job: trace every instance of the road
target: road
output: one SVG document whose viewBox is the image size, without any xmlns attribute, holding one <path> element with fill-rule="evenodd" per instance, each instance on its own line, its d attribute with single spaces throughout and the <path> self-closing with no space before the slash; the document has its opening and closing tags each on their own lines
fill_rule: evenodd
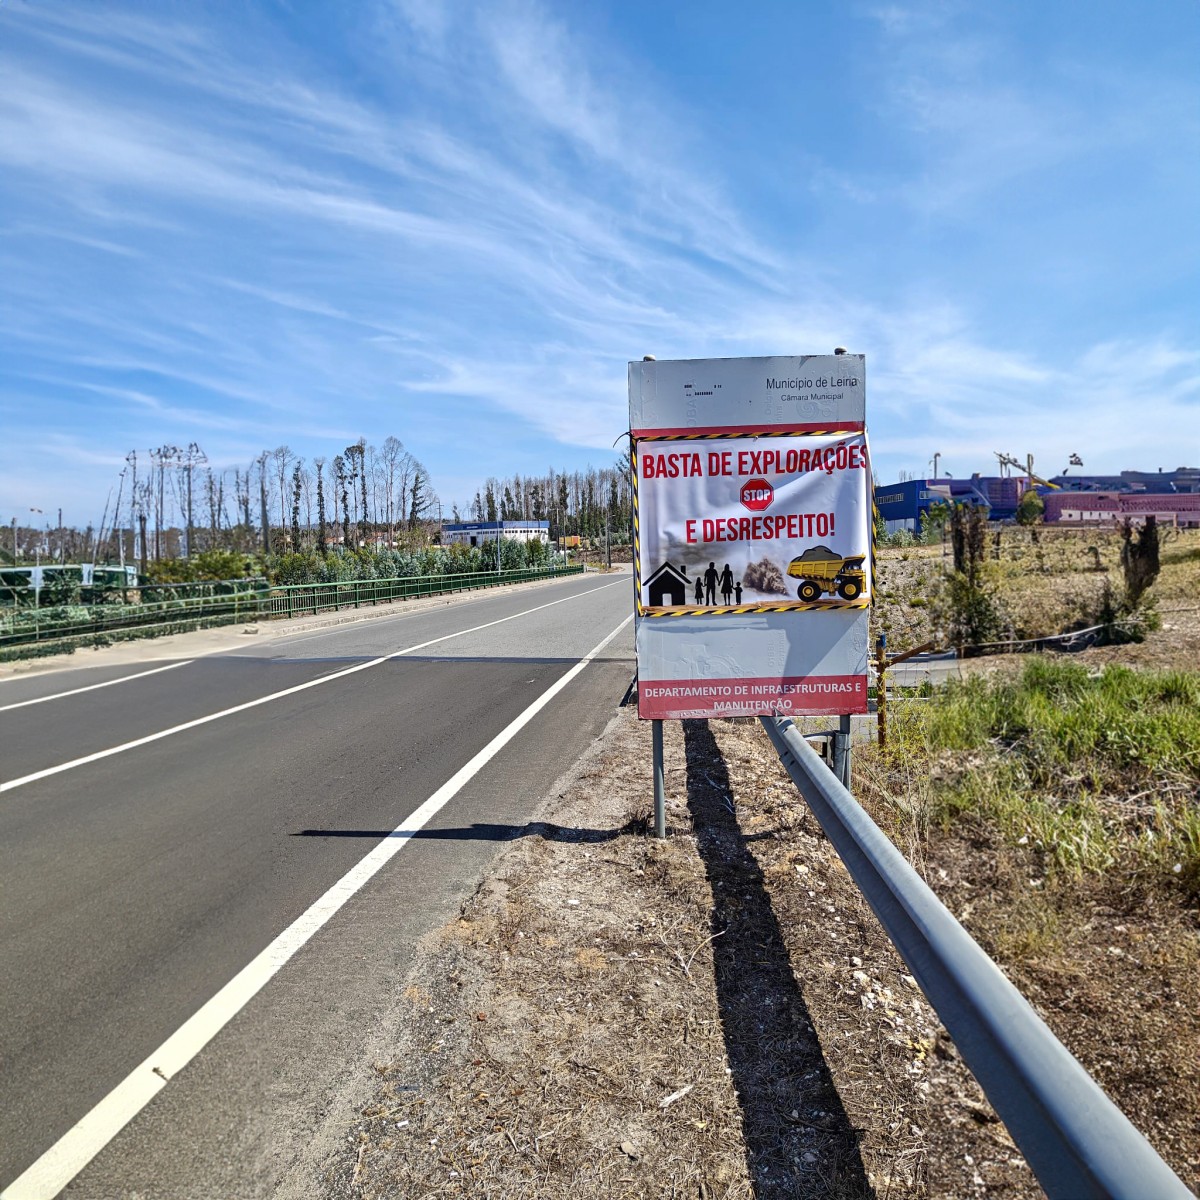
<svg viewBox="0 0 1200 1200">
<path fill-rule="evenodd" d="M 282 638 L 190 660 L 75 669 L 0 682 L 0 1136 L 0 1196 L 52 1196 L 72 1176 L 71 1197 L 312 1195 L 322 1148 L 340 1137 L 375 1061 L 389 1061 L 388 1029 L 403 1019 L 402 982 L 418 939 L 451 918 L 502 844 L 518 832 L 557 778 L 601 731 L 626 691 L 633 669 L 630 583 L 627 576 L 577 578 Z"/>
</svg>

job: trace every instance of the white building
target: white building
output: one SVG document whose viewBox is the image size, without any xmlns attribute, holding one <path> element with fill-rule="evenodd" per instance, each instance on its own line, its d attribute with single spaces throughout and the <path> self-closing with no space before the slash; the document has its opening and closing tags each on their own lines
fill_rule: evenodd
<svg viewBox="0 0 1200 1200">
<path fill-rule="evenodd" d="M 537 540 L 546 543 L 549 539 L 549 521 L 479 521 L 450 523 L 443 524 L 442 536 L 444 544 L 459 543 L 474 546 L 479 546 L 502 539 L 526 543 Z"/>
</svg>

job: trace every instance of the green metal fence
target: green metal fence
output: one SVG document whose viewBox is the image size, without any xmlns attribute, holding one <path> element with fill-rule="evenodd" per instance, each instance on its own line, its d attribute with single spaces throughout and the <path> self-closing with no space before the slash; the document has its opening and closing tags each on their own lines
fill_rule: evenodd
<svg viewBox="0 0 1200 1200">
<path fill-rule="evenodd" d="M 227 581 L 203 585 L 151 585 L 120 590 L 121 602 L 51 607 L 14 606 L 0 611 L 0 649 L 28 644 L 67 641 L 99 635 L 137 636 L 136 631 L 172 632 L 255 619 L 272 619 L 363 607 L 427 596 L 583 574 L 582 566 L 543 569 L 369 580 L 326 584 L 269 586 L 261 581 Z"/>
<path fill-rule="evenodd" d="M 287 617 L 348 608 L 355 608 L 446 593 L 583 574 L 583 566 L 544 569 L 511 570 L 500 572 L 425 576 L 322 584 L 278 586 L 270 588 L 263 598 L 262 615 L 270 617 Z"/>
</svg>

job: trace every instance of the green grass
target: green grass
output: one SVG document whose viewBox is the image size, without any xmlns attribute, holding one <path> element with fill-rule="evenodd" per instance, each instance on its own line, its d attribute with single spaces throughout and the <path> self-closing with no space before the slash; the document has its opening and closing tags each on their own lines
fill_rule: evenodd
<svg viewBox="0 0 1200 1200">
<path fill-rule="evenodd" d="M 1185 672 L 1144 673 L 1113 665 L 1101 671 L 1047 659 L 1032 659 L 1017 680 L 994 681 L 978 676 L 950 685 L 924 706 L 898 706 L 889 731 L 888 758 L 905 764 L 906 812 L 926 825 L 948 827 L 968 816 L 993 821 L 1009 840 L 1044 854 L 1048 869 L 1074 875 L 1118 870 L 1170 879 L 1200 894 L 1200 674 Z"/>
</svg>

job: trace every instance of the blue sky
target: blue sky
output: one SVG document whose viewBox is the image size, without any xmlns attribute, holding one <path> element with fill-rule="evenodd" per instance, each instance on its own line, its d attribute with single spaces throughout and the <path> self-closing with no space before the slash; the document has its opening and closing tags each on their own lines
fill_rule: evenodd
<svg viewBox="0 0 1200 1200">
<path fill-rule="evenodd" d="M 465 501 L 486 476 L 608 464 L 627 421 L 627 359 L 828 352 L 837 344 L 867 354 L 868 414 L 878 475 L 925 472 L 935 450 L 955 475 L 991 469 L 993 450 L 1035 455 L 1039 470 L 1059 472 L 1073 451 L 1094 471 L 1200 465 L 1200 13 L 1194 0 L 1129 3 L 668 3 L 395 0 L 124 3 L 0 0 L 0 519 L 61 505 L 67 523 L 96 522 L 129 449 L 199 441 L 213 465 L 232 467 L 282 443 L 308 458 L 393 434 L 428 466 L 445 505 Z"/>
</svg>

